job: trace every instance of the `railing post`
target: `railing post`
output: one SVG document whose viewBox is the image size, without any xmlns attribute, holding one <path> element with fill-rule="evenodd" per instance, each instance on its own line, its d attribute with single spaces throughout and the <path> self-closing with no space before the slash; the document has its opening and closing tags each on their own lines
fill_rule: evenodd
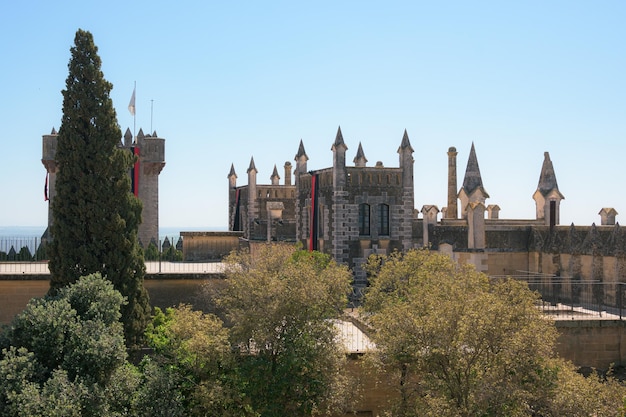
<svg viewBox="0 0 626 417">
<path fill-rule="evenodd" d="M 619 319 L 622 320 L 622 293 L 623 291 L 621 282 L 618 282 L 616 286 L 616 292 L 615 296 L 617 299 L 617 308 L 619 311 Z"/>
</svg>

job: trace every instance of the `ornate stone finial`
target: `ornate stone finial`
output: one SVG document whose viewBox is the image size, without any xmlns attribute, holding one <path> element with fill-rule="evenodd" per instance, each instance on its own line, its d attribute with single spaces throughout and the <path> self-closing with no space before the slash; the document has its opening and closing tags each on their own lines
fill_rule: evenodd
<svg viewBox="0 0 626 417">
<path fill-rule="evenodd" d="M 353 161 L 354 162 L 356 167 L 365 167 L 368 161 L 364 154 L 361 142 L 359 142 L 357 153 Z"/>
</svg>

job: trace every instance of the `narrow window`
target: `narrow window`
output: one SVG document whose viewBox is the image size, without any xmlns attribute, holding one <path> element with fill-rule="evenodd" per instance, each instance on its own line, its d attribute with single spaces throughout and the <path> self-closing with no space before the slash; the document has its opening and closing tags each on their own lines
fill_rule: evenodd
<svg viewBox="0 0 626 417">
<path fill-rule="evenodd" d="M 379 207 L 379 232 L 378 230 L 379 235 L 385 235 L 385 236 L 389 235 L 389 205 L 385 204 L 380 204 Z"/>
<path fill-rule="evenodd" d="M 370 235 L 370 207 L 367 203 L 363 203 L 359 205 L 359 235 Z"/>
</svg>

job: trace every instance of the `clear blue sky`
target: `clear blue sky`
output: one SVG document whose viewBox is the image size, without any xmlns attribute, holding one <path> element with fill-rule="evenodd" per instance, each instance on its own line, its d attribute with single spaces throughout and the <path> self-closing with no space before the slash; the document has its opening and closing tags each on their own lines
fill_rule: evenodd
<svg viewBox="0 0 626 417">
<path fill-rule="evenodd" d="M 598 225 L 601 207 L 615 207 L 618 222 L 626 213 L 626 1 L 385 1 L 250 2 L 38 1 L 6 2 L 0 15 L 0 124 L 2 128 L 0 158 L 0 226 L 45 226 L 48 207 L 43 198 L 45 171 L 41 163 L 41 136 L 59 128 L 69 52 L 77 28 L 91 31 L 102 59 L 105 78 L 113 84 L 112 97 L 122 131 L 134 124 L 127 108 L 135 80 L 137 84 L 137 129 L 154 130 L 166 140 L 166 165 L 160 176 L 160 226 L 195 230 L 227 227 L 227 176 L 232 162 L 243 186 L 250 158 L 255 157 L 259 183 L 268 183 L 275 163 L 281 175 L 285 160 L 293 162 L 301 138 L 309 157 L 309 170 L 332 165 L 331 147 L 337 128 L 341 126 L 351 162 L 361 141 L 370 166 L 381 160 L 385 166 L 398 166 L 397 149 L 406 128 L 415 152 L 415 205 L 419 210 L 424 204 L 446 205 L 447 148 L 458 148 L 458 172 L 463 175 L 472 141 L 476 148 L 484 185 L 491 197 L 486 203 L 501 206 L 500 218 L 535 218 L 535 205 L 531 197 L 537 186 L 544 151 L 550 152 L 560 189 L 567 199 L 561 205 L 561 224 Z"/>
</svg>

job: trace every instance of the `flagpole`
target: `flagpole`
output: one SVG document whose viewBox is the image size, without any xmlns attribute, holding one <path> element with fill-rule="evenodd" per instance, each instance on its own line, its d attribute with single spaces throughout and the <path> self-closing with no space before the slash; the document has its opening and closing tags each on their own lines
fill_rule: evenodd
<svg viewBox="0 0 626 417">
<path fill-rule="evenodd" d="M 150 133 L 154 132 L 153 131 L 153 104 L 154 100 L 152 98 L 151 100 L 151 124 Z"/>
<path fill-rule="evenodd" d="M 137 142 L 136 137 L 136 111 L 135 100 L 133 103 L 134 108 L 133 109 L 133 138 L 135 142 Z M 136 89 L 136 81 L 134 82 L 133 99 L 136 99 L 135 95 Z"/>
</svg>

